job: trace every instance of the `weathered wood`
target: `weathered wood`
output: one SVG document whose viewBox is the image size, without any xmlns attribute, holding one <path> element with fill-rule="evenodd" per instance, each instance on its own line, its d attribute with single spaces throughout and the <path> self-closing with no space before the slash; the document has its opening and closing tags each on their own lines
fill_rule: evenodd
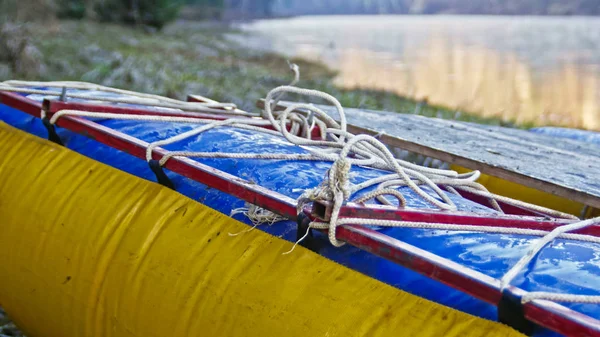
<svg viewBox="0 0 600 337">
<path fill-rule="evenodd" d="M 380 111 L 353 109 L 345 109 L 349 132 L 357 134 L 361 133 L 370 134 L 385 133 L 379 138 L 386 144 L 447 162 L 452 163 L 490 175 L 583 203 L 600 209 L 600 148 L 596 145 L 568 139 L 560 139 L 523 130 L 445 120 L 414 115 Z M 338 120 L 336 110 L 329 106 L 317 106 Z M 280 102 L 281 107 L 287 106 L 289 102 Z M 257 104 L 262 107 L 264 101 Z"/>
</svg>

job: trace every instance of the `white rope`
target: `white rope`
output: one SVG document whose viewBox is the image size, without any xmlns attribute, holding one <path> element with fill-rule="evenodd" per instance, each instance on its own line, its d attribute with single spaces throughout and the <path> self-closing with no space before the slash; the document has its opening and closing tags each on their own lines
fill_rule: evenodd
<svg viewBox="0 0 600 337">
<path fill-rule="evenodd" d="M 214 152 L 204 152 L 182 151 L 173 151 L 169 152 L 160 159 L 159 163 L 162 167 L 171 157 L 186 157 L 209 158 L 220 158 L 243 159 L 277 160 L 314 161 L 323 161 L 323 158 L 311 155 L 301 154 L 276 154 L 262 153 L 258 154 L 252 153 L 236 153 Z"/>
<path fill-rule="evenodd" d="M 223 121 L 184 117 L 132 115 L 65 110 L 55 113 L 50 122 L 54 123 L 64 115 L 128 120 L 203 124 L 205 125 L 168 139 L 151 143 L 147 149 L 147 159 L 150 160 L 152 151 L 156 147 L 171 144 L 219 126 L 231 126 L 274 134 L 280 133 L 292 144 L 308 147 L 309 155 L 291 154 L 255 154 L 215 153 L 184 151 L 167 152 L 159 162 L 163 165 L 171 158 L 176 156 L 216 158 L 301 160 L 313 160 L 338 161 L 343 157 L 346 165 L 334 165 L 333 168 L 345 166 L 349 171 L 352 165 L 368 166 L 395 172 L 394 174 L 370 180 L 354 186 L 349 185 L 349 189 L 343 194 L 345 198 L 373 184 L 380 183 L 377 189 L 379 191 L 395 186 L 407 186 L 429 203 L 441 209 L 455 210 L 456 207 L 439 185 L 458 195 L 457 188 L 488 198 L 495 210 L 502 211 L 495 200 L 499 200 L 562 217 L 573 217 L 568 215 L 489 193 L 484 187 L 474 182 L 479 176 L 479 171 L 460 175 L 453 171 L 428 168 L 393 158 L 387 147 L 373 137 L 362 135 L 356 136 L 346 131 L 346 121 L 343 107 L 333 96 L 314 90 L 303 89 L 290 86 L 283 86 L 274 89 L 267 95 L 263 118 L 269 120 L 243 119 L 230 119 Z M 0 88 L 7 86 L 18 89 L 22 86 L 68 87 L 77 89 L 100 90 L 129 95 L 142 99 L 172 103 L 176 100 L 153 95 L 141 94 L 128 91 L 78 82 L 31 82 L 9 81 L 0 84 Z M 338 112 L 340 124 L 323 111 L 313 105 L 300 103 L 290 106 L 278 114 L 273 114 L 271 101 L 275 97 L 280 98 L 287 93 L 291 93 L 324 99 L 333 104 Z M 368 195 L 385 204 L 390 204 L 382 195 L 394 195 L 399 201 L 399 206 L 403 207 L 405 200 L 397 198 L 397 193 L 388 193 L 376 192 Z M 321 129 L 322 140 L 311 140 L 310 134 L 315 126 Z M 292 85 L 299 80 L 298 66 L 290 65 L 295 75 Z M 421 185 L 428 186 L 441 201 L 422 190 Z M 262 127 L 270 124 L 276 131 L 266 130 Z M 300 113 L 300 109 L 304 109 L 307 117 Z M 362 198 L 362 203 L 370 200 Z M 287 129 L 288 125 L 292 126 L 291 131 Z M 25 87 L 24 90 L 36 91 Z M 47 90 L 39 93 L 48 94 Z M 302 129 L 301 137 L 298 133 Z M 90 98 L 84 95 L 79 97 Z"/>
<path fill-rule="evenodd" d="M 579 218 L 571 214 L 566 213 L 558 211 L 537 205 L 528 203 L 496 194 L 489 192 L 485 187 L 481 190 L 474 189 L 467 186 L 456 186 L 457 188 L 465 190 L 477 195 L 479 195 L 495 201 L 501 201 L 507 204 L 523 208 L 532 211 L 545 214 L 553 217 L 567 219 L 578 220 Z"/>
<path fill-rule="evenodd" d="M 233 209 L 230 213 L 230 218 L 237 214 L 242 214 L 248 218 L 253 224 L 253 226 L 240 232 L 236 233 L 228 233 L 229 236 L 237 236 L 241 234 L 249 232 L 255 229 L 259 226 L 263 224 L 273 225 L 274 223 L 286 220 L 288 219 L 261 207 L 251 204 L 247 203 L 245 207 Z"/>
<path fill-rule="evenodd" d="M 521 302 L 524 304 L 538 299 L 543 300 L 547 300 L 557 302 L 584 303 L 593 304 L 600 304 L 600 296 L 585 295 L 562 294 L 547 292 L 529 292 L 523 296 Z"/>
<path fill-rule="evenodd" d="M 591 226 L 600 222 L 600 217 L 596 218 L 590 219 L 562 226 L 556 228 L 545 236 L 537 241 L 533 243 L 527 254 L 520 259 L 501 279 L 501 284 L 504 289 L 516 276 L 545 246 L 556 238 L 569 232 L 585 228 Z"/>
<path fill-rule="evenodd" d="M 529 229 L 489 226 L 459 225 L 439 223 L 422 222 L 400 221 L 375 219 L 361 218 L 342 218 L 338 220 L 338 225 L 365 225 L 382 227 L 405 228 L 426 229 L 452 231 L 477 232 L 500 234 L 529 235 L 532 236 L 545 236 L 549 234 L 549 231 Z M 595 236 L 580 234 L 574 234 L 564 233 L 557 236 L 560 238 L 583 242 L 600 243 L 600 238 Z M 323 222 L 314 222 L 309 226 L 316 229 L 329 229 L 330 224 Z"/>
<path fill-rule="evenodd" d="M 398 200 L 398 206 L 396 207 L 402 208 L 406 207 L 407 202 L 405 198 L 398 190 L 386 188 L 378 189 L 379 190 L 372 191 L 352 201 L 355 203 L 364 204 L 365 202 L 374 198 L 381 202 L 383 205 L 393 206 L 391 202 L 390 202 L 385 198 L 383 198 L 383 195 L 390 195 L 394 197 Z"/>
<path fill-rule="evenodd" d="M 108 113 L 94 112 L 75 110 L 60 110 L 51 117 L 49 121 L 51 124 L 55 124 L 60 118 L 67 115 L 70 116 L 74 116 L 98 118 L 121 120 L 146 121 L 176 123 L 187 123 L 196 124 L 213 122 L 213 120 L 206 120 L 197 118 L 187 117 L 158 116 L 150 115 L 136 115 L 124 114 Z"/>
<path fill-rule="evenodd" d="M 38 82 L 34 81 L 19 81 L 13 80 L 0 83 L 1 90 L 13 91 L 27 93 L 30 89 L 31 93 L 50 96 L 62 96 L 62 91 L 52 91 L 33 89 L 30 87 L 40 87 L 81 90 L 98 91 L 123 95 L 131 98 L 135 98 L 155 102 L 163 102 L 177 104 L 207 105 L 212 107 L 235 108 L 235 105 L 231 103 L 221 103 L 213 101 L 207 103 L 195 102 L 185 102 L 170 98 L 158 95 L 142 93 L 109 87 L 86 82 L 64 81 Z M 80 98 L 85 97 L 91 97 L 90 100 L 102 100 L 103 96 L 91 96 L 83 94 L 75 94 L 66 92 L 66 97 Z"/>
<path fill-rule="evenodd" d="M 575 234 L 565 234 L 572 231 L 578 230 L 600 223 L 600 217 L 590 219 L 558 227 L 533 243 L 528 251 L 501 279 L 501 289 L 505 289 L 510 283 L 533 259 L 547 244 L 559 237 L 565 237 L 570 238 Z M 595 296 L 551 293 L 545 292 L 532 292 L 522 297 L 522 303 L 537 299 L 545 299 L 563 302 L 600 303 L 600 296 Z"/>
<path fill-rule="evenodd" d="M 38 82 L 16 81 L 7 81 L 0 83 L 0 90 L 4 91 L 34 94 L 46 96 L 63 96 L 63 92 L 59 91 L 32 89 L 31 87 L 63 88 L 81 90 L 92 90 L 123 95 L 126 97 L 111 97 L 69 92 L 68 89 L 64 94 L 65 97 L 94 101 L 143 105 L 183 110 L 183 111 L 246 116 L 254 116 L 256 115 L 237 109 L 236 105 L 231 103 L 207 102 L 185 102 L 157 95 L 145 94 L 82 82 Z"/>
<path fill-rule="evenodd" d="M 81 90 L 93 90 L 139 97 L 143 98 L 152 99 L 175 102 L 180 102 L 174 99 L 157 95 L 142 93 L 120 89 L 100 85 L 92 83 L 75 81 L 53 81 L 47 82 L 10 80 L 0 83 L 3 85 L 18 87 L 38 87 L 61 88 L 67 88 Z"/>
<path fill-rule="evenodd" d="M 223 121 L 205 120 L 208 121 L 207 125 L 185 132 L 167 139 L 150 143 L 147 148 L 146 153 L 146 158 L 149 162 L 152 158 L 152 153 L 153 149 L 157 147 L 174 143 L 199 134 L 206 131 L 219 126 L 237 125 L 265 126 L 269 123 L 261 120 L 249 119 L 228 119 Z"/>
<path fill-rule="evenodd" d="M 154 107 L 177 108 L 192 110 L 198 108 L 235 108 L 235 105 L 228 103 L 194 102 L 185 102 L 181 101 L 176 103 L 166 102 L 156 99 L 148 99 L 136 97 L 121 97 L 101 96 L 76 93 L 70 93 L 67 91 L 64 95 L 69 98 L 74 98 L 95 101 L 103 101 L 117 103 L 148 105 L 152 105 Z M 4 91 L 26 93 L 47 96 L 63 96 L 63 92 L 25 88 L 5 86 L 0 83 L 0 90 Z M 222 114 L 224 111 L 219 110 Z"/>
</svg>

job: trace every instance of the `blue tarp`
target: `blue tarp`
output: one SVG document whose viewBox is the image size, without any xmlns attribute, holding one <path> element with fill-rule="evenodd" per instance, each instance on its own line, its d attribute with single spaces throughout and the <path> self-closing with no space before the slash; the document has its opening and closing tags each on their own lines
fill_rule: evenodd
<svg viewBox="0 0 600 337">
<path fill-rule="evenodd" d="M 529 131 L 536 133 L 552 136 L 559 138 L 563 138 L 581 141 L 588 143 L 593 144 L 600 146 L 600 133 L 598 132 L 583 130 L 566 128 L 558 127 L 539 127 L 530 129 Z"/>
</svg>

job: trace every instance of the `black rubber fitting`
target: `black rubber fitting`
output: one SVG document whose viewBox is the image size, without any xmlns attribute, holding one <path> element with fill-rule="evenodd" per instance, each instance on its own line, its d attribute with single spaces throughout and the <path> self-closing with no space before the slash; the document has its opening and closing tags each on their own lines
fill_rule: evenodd
<svg viewBox="0 0 600 337">
<path fill-rule="evenodd" d="M 169 188 L 175 190 L 175 187 L 173 183 L 164 171 L 158 160 L 150 160 L 149 162 L 149 166 L 150 168 L 154 173 L 157 179 L 157 182 L 164 186 Z"/>
<path fill-rule="evenodd" d="M 51 124 L 48 118 L 44 117 L 42 120 L 43 124 L 47 130 L 48 134 L 48 140 L 49 140 L 53 142 L 62 146 L 64 146 L 63 142 L 62 141 L 58 135 L 56 131 L 55 125 Z"/>
<path fill-rule="evenodd" d="M 536 329 L 536 325 L 525 317 L 523 304 L 521 302 L 521 298 L 515 295 L 507 289 L 503 289 L 502 296 L 500 301 L 498 304 L 498 321 L 505 324 L 522 333 L 529 336 L 533 335 Z"/>
</svg>

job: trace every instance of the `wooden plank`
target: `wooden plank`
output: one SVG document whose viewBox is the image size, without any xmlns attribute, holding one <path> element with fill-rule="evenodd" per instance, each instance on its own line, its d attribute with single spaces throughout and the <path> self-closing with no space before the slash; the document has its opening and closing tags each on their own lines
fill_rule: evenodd
<svg viewBox="0 0 600 337">
<path fill-rule="evenodd" d="M 455 164 L 552 194 L 574 200 L 593 207 L 600 208 L 600 150 L 598 146 L 574 140 L 556 138 L 523 130 L 430 118 L 416 115 L 380 111 L 353 109 L 345 109 L 349 131 L 356 134 L 363 133 L 373 135 L 383 131 L 385 133 L 379 138 L 386 144 L 447 162 Z M 317 106 L 338 120 L 334 107 L 319 105 Z M 287 106 L 290 102 L 280 102 L 281 107 Z M 259 101 L 258 106 L 262 107 L 265 102 Z"/>
</svg>

